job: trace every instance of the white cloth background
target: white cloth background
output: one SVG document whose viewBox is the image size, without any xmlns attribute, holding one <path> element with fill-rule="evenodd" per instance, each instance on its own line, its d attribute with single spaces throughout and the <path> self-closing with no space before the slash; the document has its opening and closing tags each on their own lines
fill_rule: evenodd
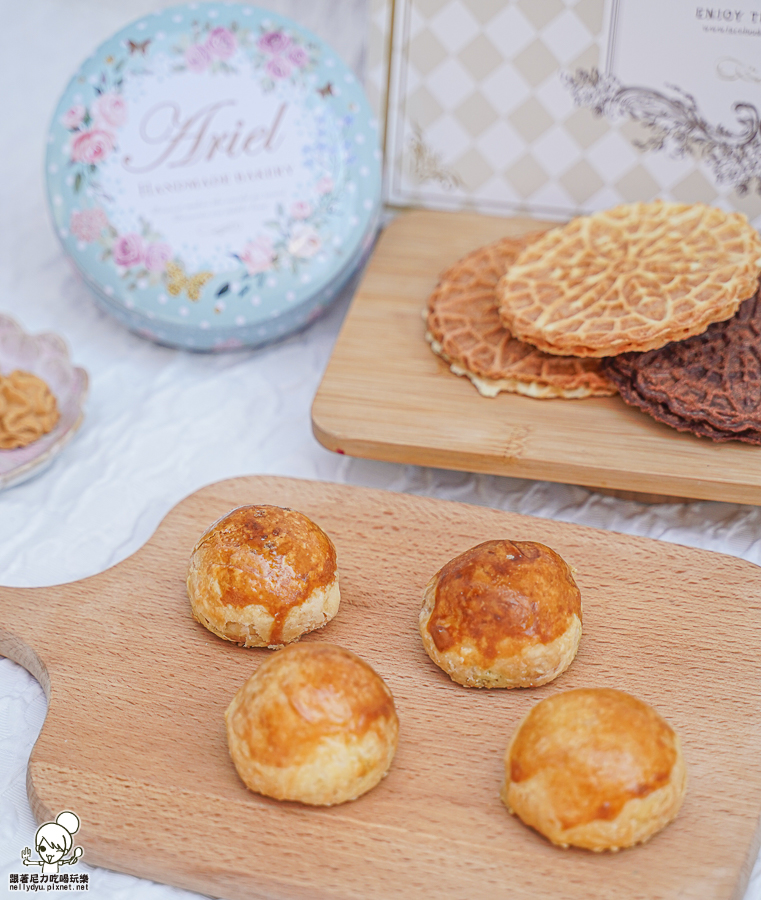
<svg viewBox="0 0 761 900">
<path fill-rule="evenodd" d="M 83 578 L 112 566 L 139 548 L 174 504 L 205 484 L 243 474 L 270 473 L 364 485 L 480 504 L 727 552 L 761 564 L 761 508 L 707 502 L 649 506 L 596 495 L 582 488 L 356 460 L 324 451 L 311 434 L 309 409 L 348 303 L 346 296 L 309 331 L 269 349 L 218 356 L 193 355 L 158 347 L 136 337 L 96 309 L 86 289 L 61 252 L 48 217 L 44 192 L 43 159 L 48 122 L 64 85 L 92 48 L 133 19 L 160 6 L 156 0 L 0 0 L 0 163 L 0 311 L 14 315 L 28 332 L 55 331 L 67 339 L 75 362 L 88 370 L 92 384 L 83 430 L 52 466 L 36 479 L 0 494 L 0 583 L 11 586 L 42 586 Z M 19 871 L 21 848 L 33 845 L 35 826 L 24 789 L 28 757 L 44 720 L 46 705 L 41 688 L 27 672 L 8 660 L 0 659 L 0 892 L 7 892 L 10 872 Z M 268 4 L 321 34 L 362 74 L 366 0 L 284 0 Z M 90 872 L 90 897 L 105 899 L 189 897 L 193 894 L 116 873 L 89 868 L 82 862 L 77 870 Z M 745 900 L 761 900 L 761 869 L 757 863 Z"/>
</svg>

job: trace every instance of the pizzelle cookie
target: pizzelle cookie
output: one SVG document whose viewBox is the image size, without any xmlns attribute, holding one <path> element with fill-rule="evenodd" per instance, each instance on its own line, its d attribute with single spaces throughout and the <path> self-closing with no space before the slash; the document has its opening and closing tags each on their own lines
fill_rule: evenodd
<svg viewBox="0 0 761 900">
<path fill-rule="evenodd" d="M 497 291 L 501 321 L 515 336 L 553 354 L 593 357 L 613 356 L 628 351 L 646 351 L 705 332 L 709 325 L 732 317 L 742 301 L 754 295 L 761 272 L 761 238 L 741 213 L 729 213 L 701 204 L 688 205 L 657 201 L 622 205 L 609 210 L 577 218 L 562 227 L 547 232 L 523 251 L 500 281 Z"/>
<path fill-rule="evenodd" d="M 602 396 L 616 393 L 616 387 L 601 373 L 599 361 L 549 355 L 515 338 L 501 323 L 497 307 L 496 287 L 501 277 L 522 251 L 544 233 L 537 232 L 514 238 L 506 238 L 476 250 L 466 256 L 444 273 L 428 301 L 426 336 L 433 350 L 447 362 L 454 374 L 467 376 L 484 396 L 494 397 L 501 391 L 515 392 L 537 398 Z"/>
<path fill-rule="evenodd" d="M 648 413 L 654 418 L 681 431 L 687 431 L 721 442 L 734 440 L 761 445 L 761 294 L 757 294 L 745 301 L 732 319 L 711 325 L 704 333 L 684 341 L 671 343 L 660 349 L 640 354 L 633 353 L 604 360 L 604 369 L 619 387 L 624 400 Z"/>
</svg>

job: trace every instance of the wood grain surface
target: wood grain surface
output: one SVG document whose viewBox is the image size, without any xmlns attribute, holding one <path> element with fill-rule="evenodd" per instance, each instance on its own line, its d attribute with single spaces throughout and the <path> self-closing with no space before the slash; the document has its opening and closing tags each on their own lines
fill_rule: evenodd
<svg viewBox="0 0 761 900">
<path fill-rule="evenodd" d="M 49 697 L 49 711 L 29 764 L 28 789 L 37 820 L 48 821 L 66 807 L 80 815 L 83 861 L 227 898 L 484 898 L 583 899 L 741 898 L 758 849 L 761 801 L 761 568 L 727 556 L 484 508 L 372 490 L 270 477 L 248 477 L 209 486 L 179 504 L 138 553 L 102 574 L 72 584 L 38 589 L 0 588 L 0 652 L 23 664 L 41 681 Z M 331 641 L 358 652 L 385 678 L 395 697 L 401 725 L 399 750 L 387 778 L 363 798 L 333 809 L 320 809 L 268 800 L 244 789 L 227 754 L 222 714 L 236 690 L 271 651 L 243 649 L 214 637 L 191 618 L 184 584 L 189 553 L 203 529 L 236 505 L 264 502 L 300 509 L 319 523 L 336 542 L 343 600 L 335 620 L 305 640 Z M 507 814 L 498 797 L 505 745 L 519 719 L 538 699 L 577 686 L 611 686 L 629 691 L 655 706 L 681 735 L 689 774 L 688 796 L 676 821 L 643 846 L 609 855 L 555 848 Z M 584 630 L 578 658 L 556 682 L 541 688 L 511 691 L 466 689 L 455 684 L 425 656 L 416 628 L 422 592 L 427 579 L 452 556 L 483 540 L 502 537 L 543 541 L 576 568 L 584 606 Z"/>
<path fill-rule="evenodd" d="M 312 407 L 314 436 L 328 449 L 366 458 L 583 485 L 649 496 L 643 499 L 699 498 L 761 505 L 761 448 L 735 442 L 720 444 L 669 428 L 616 397 L 575 400 L 538 400 L 504 392 L 494 399 L 481 397 L 467 378 L 454 376 L 426 343 L 422 311 L 440 273 L 469 251 L 499 238 L 554 224 L 527 219 L 507 219 L 463 213 L 416 211 L 401 214 L 383 233 L 351 306 Z"/>
</svg>

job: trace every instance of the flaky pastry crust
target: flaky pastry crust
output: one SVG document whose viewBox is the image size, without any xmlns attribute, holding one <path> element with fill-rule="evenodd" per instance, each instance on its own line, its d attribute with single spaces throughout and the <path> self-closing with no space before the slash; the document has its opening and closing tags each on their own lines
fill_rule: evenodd
<svg viewBox="0 0 761 900">
<path fill-rule="evenodd" d="M 540 543 L 500 540 L 483 542 L 451 560 L 429 582 L 425 590 L 419 624 L 423 645 L 430 658 L 456 682 L 469 687 L 506 688 L 537 686 L 551 681 L 568 667 L 576 655 L 582 631 L 581 597 L 570 568 L 554 550 Z"/>
<path fill-rule="evenodd" d="M 505 753 L 505 777 L 500 796 L 511 813 L 561 847 L 575 846 L 595 851 L 618 850 L 646 841 L 678 815 L 686 789 L 686 768 L 678 736 L 651 706 L 624 692 L 606 688 L 572 690 L 549 697 L 533 707 L 515 731 Z"/>
<path fill-rule="evenodd" d="M 301 635 L 325 625 L 337 612 L 340 601 L 336 555 L 333 543 L 321 528 L 299 511 L 267 505 L 238 507 L 212 525 L 200 538 L 191 555 L 187 579 L 187 589 L 194 618 L 219 637 L 250 647 L 278 647 L 298 639 Z"/>
<path fill-rule="evenodd" d="M 398 720 L 391 692 L 377 673 L 355 654 L 338 646 L 322 643 L 292 644 L 266 660 L 237 693 L 225 714 L 229 750 L 238 774 L 250 790 L 281 800 L 292 800 L 311 805 L 333 805 L 356 799 L 379 783 L 389 770 L 398 743 Z"/>
</svg>

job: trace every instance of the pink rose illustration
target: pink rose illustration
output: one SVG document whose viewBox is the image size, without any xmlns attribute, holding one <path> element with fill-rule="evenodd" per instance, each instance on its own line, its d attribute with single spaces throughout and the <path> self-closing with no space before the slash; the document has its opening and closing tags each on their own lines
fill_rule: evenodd
<svg viewBox="0 0 761 900">
<path fill-rule="evenodd" d="M 307 201 L 297 201 L 292 204 L 291 209 L 291 216 L 293 219 L 302 220 L 307 219 L 313 211 L 312 205 Z"/>
<path fill-rule="evenodd" d="M 82 122 L 86 114 L 86 109 L 83 105 L 78 104 L 71 107 L 63 116 L 61 120 L 63 125 L 69 129 L 76 129 Z"/>
<path fill-rule="evenodd" d="M 288 50 L 286 55 L 289 61 L 294 64 L 298 68 L 304 68 L 309 62 L 309 57 L 305 50 L 301 47 L 293 44 Z"/>
<path fill-rule="evenodd" d="M 145 249 L 144 260 L 147 271 L 153 272 L 163 272 L 167 263 L 172 257 L 172 250 L 169 244 L 162 242 L 150 242 Z"/>
<path fill-rule="evenodd" d="M 211 56 L 206 46 L 198 44 L 190 46 L 185 53 L 185 60 L 188 67 L 192 72 L 200 73 L 206 70 L 211 62 Z"/>
<path fill-rule="evenodd" d="M 102 161 L 114 150 L 116 142 L 113 134 L 103 129 L 96 128 L 78 134 L 74 139 L 72 144 L 71 157 L 74 162 L 80 162 L 88 164 L 96 164 Z"/>
<path fill-rule="evenodd" d="M 136 233 L 128 233 L 130 234 L 120 235 L 114 242 L 112 250 L 114 261 L 118 266 L 130 267 L 138 265 L 144 260 L 144 246 L 142 237 Z"/>
<path fill-rule="evenodd" d="M 301 225 L 295 229 L 288 244 L 288 252 L 293 256 L 300 258 L 311 258 L 319 251 L 322 245 L 320 238 L 316 230 L 311 225 Z"/>
<path fill-rule="evenodd" d="M 271 239 L 267 236 L 262 235 L 247 244 L 244 248 L 239 258 L 244 264 L 249 274 L 253 275 L 268 271 L 272 266 L 274 255 Z"/>
<path fill-rule="evenodd" d="M 268 74 L 275 79 L 286 78 L 290 76 L 292 71 L 292 66 L 288 61 L 280 57 L 274 56 L 268 62 L 265 68 Z"/>
<path fill-rule="evenodd" d="M 282 54 L 291 44 L 291 39 L 279 31 L 264 33 L 257 43 L 260 50 L 266 53 L 274 55 Z"/>
<path fill-rule="evenodd" d="M 69 226 L 72 234 L 80 240 L 87 242 L 93 242 L 99 238 L 103 229 L 108 223 L 106 213 L 99 207 L 72 211 L 70 218 Z"/>
<path fill-rule="evenodd" d="M 233 33 L 225 27 L 217 27 L 211 31 L 204 45 L 212 58 L 223 60 L 227 60 L 234 55 L 236 48 L 236 39 Z"/>
<path fill-rule="evenodd" d="M 331 193 L 334 188 L 334 182 L 332 176 L 326 175 L 321 177 L 316 184 L 316 189 L 319 194 L 324 195 Z"/>
<path fill-rule="evenodd" d="M 97 98 L 93 104 L 92 109 L 93 118 L 97 125 L 106 128 L 118 128 L 124 125 L 127 120 L 127 105 L 121 95 L 114 93 L 104 93 Z"/>
</svg>

